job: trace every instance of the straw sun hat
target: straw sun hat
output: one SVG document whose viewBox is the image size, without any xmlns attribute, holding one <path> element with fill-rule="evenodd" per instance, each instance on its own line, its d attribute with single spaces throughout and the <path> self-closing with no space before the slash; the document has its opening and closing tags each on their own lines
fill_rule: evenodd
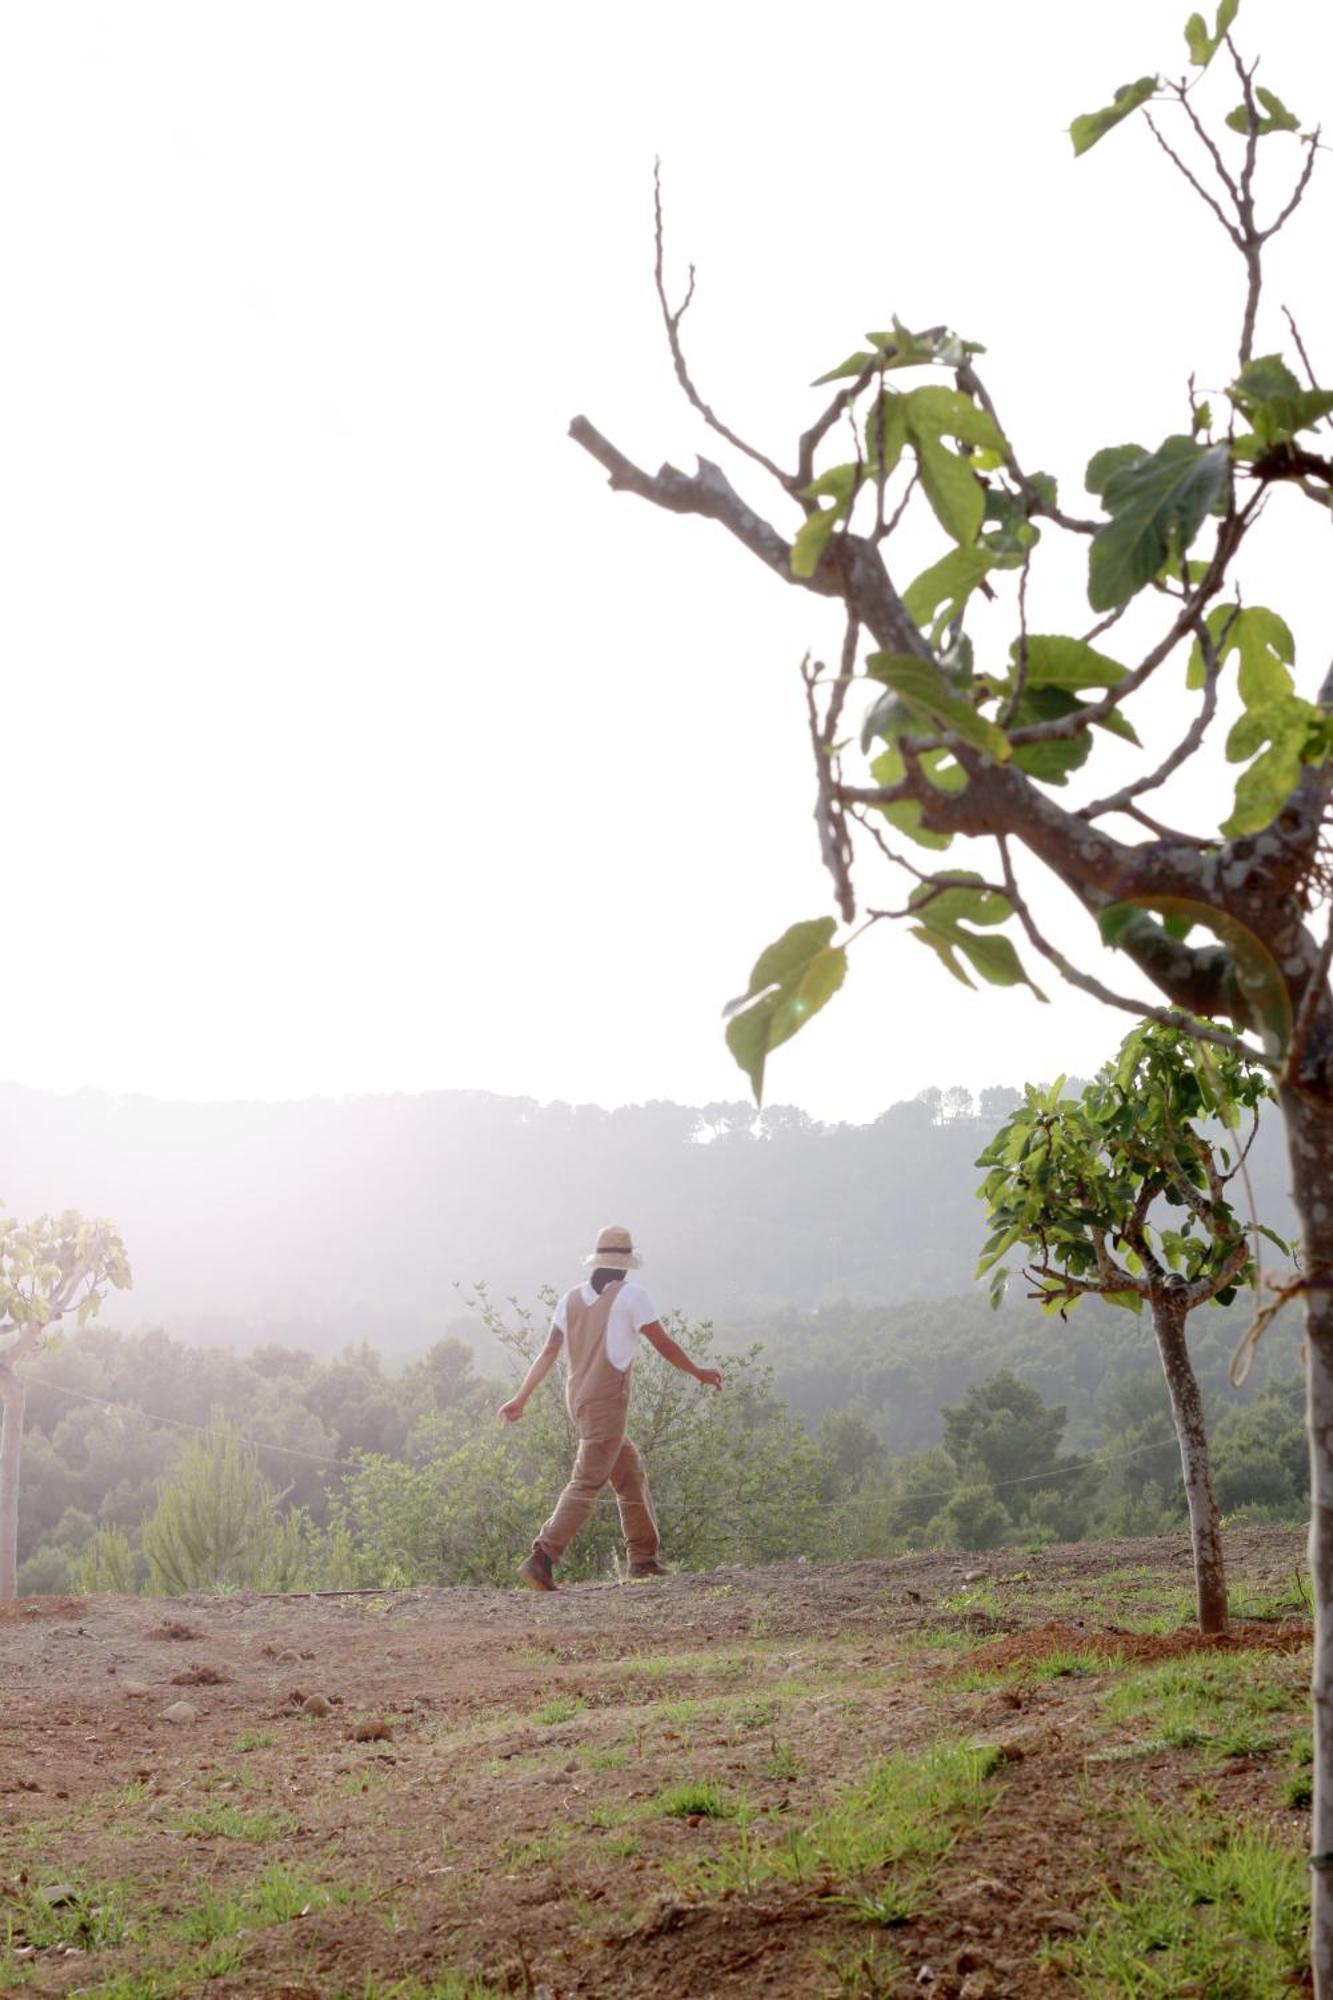
<svg viewBox="0 0 1333 2000">
<path fill-rule="evenodd" d="M 642 1258 L 634 1248 L 630 1231 L 623 1226 L 611 1225 L 602 1229 L 599 1233 L 594 1251 L 583 1258 L 584 1266 L 628 1271 L 641 1267 Z"/>
</svg>

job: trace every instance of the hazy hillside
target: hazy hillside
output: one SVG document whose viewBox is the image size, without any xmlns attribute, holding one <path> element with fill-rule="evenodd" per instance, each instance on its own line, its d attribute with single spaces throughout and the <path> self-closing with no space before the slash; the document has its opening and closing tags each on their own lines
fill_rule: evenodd
<svg viewBox="0 0 1333 2000">
<path fill-rule="evenodd" d="M 245 1340 L 276 1335 L 325 1349 L 367 1335 L 388 1351 L 421 1347 L 461 1317 L 456 1284 L 484 1280 L 501 1296 L 570 1281 L 595 1228 L 613 1218 L 631 1223 L 649 1258 L 644 1274 L 662 1304 L 728 1321 L 837 1299 L 878 1303 L 968 1289 L 981 1232 L 973 1163 L 991 1125 L 967 1115 L 937 1123 L 922 1102 L 899 1103 L 870 1124 L 820 1127 L 790 1108 L 770 1108 L 756 1132 L 749 1106 L 656 1103 L 609 1111 L 468 1092 L 304 1102 L 195 1105 L 82 1093 L 66 1097 L 0 1085 L 0 1196 L 16 1215 L 69 1206 L 115 1218 L 130 1249 L 137 1283 L 113 1317 L 126 1327 L 163 1320 L 178 1330 Z M 1285 1172 L 1274 1118 L 1252 1154 L 1262 1213 L 1280 1228 L 1286 1223 Z"/>
</svg>

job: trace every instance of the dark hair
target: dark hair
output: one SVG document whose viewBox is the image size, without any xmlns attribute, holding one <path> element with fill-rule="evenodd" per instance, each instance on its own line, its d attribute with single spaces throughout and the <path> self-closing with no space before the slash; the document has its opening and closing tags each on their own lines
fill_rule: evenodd
<svg viewBox="0 0 1333 2000">
<path fill-rule="evenodd" d="M 590 1282 L 596 1294 L 600 1296 L 610 1284 L 623 1280 L 627 1275 L 626 1271 L 605 1267 L 599 1267 L 593 1270 Z"/>
</svg>

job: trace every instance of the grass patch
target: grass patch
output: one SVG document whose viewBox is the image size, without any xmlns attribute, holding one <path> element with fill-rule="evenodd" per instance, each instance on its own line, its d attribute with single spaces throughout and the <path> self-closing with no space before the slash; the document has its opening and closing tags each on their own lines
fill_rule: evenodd
<svg viewBox="0 0 1333 2000">
<path fill-rule="evenodd" d="M 19 1898 L 7 1899 L 1 1922 L 8 1947 L 31 1945 L 41 1952 L 57 1948 L 96 1952 L 123 1944 L 132 1932 L 124 1889 L 115 1885 L 74 1890 L 55 1905 L 45 1899 L 40 1885 Z"/>
<path fill-rule="evenodd" d="M 935 1864 L 968 1825 L 975 1824 L 994 1800 L 993 1778 L 1004 1759 L 995 1747 L 977 1749 L 946 1739 L 915 1756 L 899 1753 L 884 1760 L 808 1825 L 787 1830 L 780 1839 L 765 1841 L 744 1822 L 733 1841 L 682 1869 L 668 1871 L 708 1898 L 751 1892 L 765 1880 L 822 1881 L 838 1885 L 832 1899 L 865 1921 L 885 1926 L 904 1922 L 921 1907 Z M 697 1797 L 701 1787 L 681 1787 L 676 1792 Z"/>
<path fill-rule="evenodd" d="M 887 1868 L 932 1863 L 953 1844 L 960 1827 L 979 1818 L 992 1799 L 991 1780 L 1003 1761 L 1002 1753 L 991 1745 L 976 1750 L 959 1743 L 941 1742 L 920 1756 L 894 1755 L 881 1762 L 864 1781 L 807 1828 L 807 1841 L 827 1867 L 839 1878 L 857 1884 Z"/>
<path fill-rule="evenodd" d="M 533 1715 L 534 1723 L 544 1726 L 555 1726 L 572 1720 L 583 1711 L 585 1704 L 581 1699 L 568 1697 L 555 1697 Z"/>
<path fill-rule="evenodd" d="M 778 1711 L 777 1703 L 771 1700 L 759 1702 L 748 1700 L 735 1708 L 734 1719 L 738 1727 L 746 1731 L 767 1728 L 777 1719 Z"/>
<path fill-rule="evenodd" d="M 1234 1619 L 1274 1622 L 1312 1618 L 1312 1606 L 1308 1581 L 1302 1589 L 1303 1579 L 1294 1576 L 1289 1586 L 1281 1591 L 1255 1591 L 1243 1585 L 1230 1589 L 1228 1600 L 1229 1615 Z"/>
<path fill-rule="evenodd" d="M 1266 1833 L 1185 1813 L 1157 1813 L 1140 1806 L 1131 1817 L 1150 1878 L 1138 1892 L 1107 1896 L 1095 1910 L 1086 1937 L 1052 1957 L 1085 1994 L 1108 2000 L 1174 2000 L 1185 1991 L 1208 1995 L 1208 2000 L 1280 2000 L 1290 1992 L 1305 1959 L 1308 1894 L 1304 1858 Z"/>
<path fill-rule="evenodd" d="M 963 1654 L 974 1650 L 984 1642 L 983 1638 L 960 1627 L 948 1626 L 931 1626 L 898 1635 L 895 1642 L 900 1650 L 908 1654 L 919 1652 L 952 1652 Z"/>
<path fill-rule="evenodd" d="M 569 1843 L 567 1834 L 551 1833 L 527 1841 L 513 1840 L 505 1842 L 499 1850 L 500 1859 L 507 1869 L 517 1872 L 533 1867 L 549 1865 L 564 1853 Z"/>
<path fill-rule="evenodd" d="M 231 1747 L 234 1754 L 245 1754 L 272 1747 L 278 1742 L 277 1732 L 267 1729 L 246 1732 L 237 1737 Z"/>
<path fill-rule="evenodd" d="M 210 1885 L 205 1888 L 199 1902 L 173 1926 L 175 1934 L 191 1944 L 207 1945 L 236 1935 L 245 1930 L 279 1924 L 334 1904 L 352 1902 L 354 1892 L 341 1886 L 317 1883 L 298 1871 L 276 1863 L 267 1868 L 250 1887 L 233 1896 L 219 1896 Z"/>
<path fill-rule="evenodd" d="M 682 1782 L 659 1793 L 654 1803 L 654 1810 L 663 1816 L 686 1818 L 695 1816 L 709 1818 L 735 1818 L 739 1809 L 737 1803 L 726 1796 L 714 1780 Z"/>
<path fill-rule="evenodd" d="M 1302 1711 L 1307 1697 L 1303 1681 L 1305 1669 L 1289 1656 L 1259 1653 L 1230 1654 L 1218 1652 L 1185 1656 L 1130 1675 L 1102 1697 L 1102 1713 L 1111 1724 L 1142 1726 L 1151 1732 L 1151 1740 L 1174 1748 L 1205 1747 L 1220 1757 L 1268 1755 L 1279 1747 L 1280 1737 L 1274 1731 L 1274 1719 Z"/>
<path fill-rule="evenodd" d="M 798 1777 L 802 1768 L 801 1763 L 789 1745 L 780 1743 L 775 1739 L 772 1744 L 770 1757 L 763 1775 L 778 1781 L 790 1781 Z"/>
<path fill-rule="evenodd" d="M 269 1923 L 281 1923 L 330 1904 L 350 1902 L 353 1898 L 349 1890 L 319 1885 L 280 1864 L 274 1864 L 263 1872 L 249 1899 L 252 1908 L 261 1919 Z"/>
<path fill-rule="evenodd" d="M 823 1990 L 836 2000 L 889 2000 L 902 1989 L 903 1964 L 897 1953 L 888 1945 L 878 1944 L 873 1947 L 823 1952 L 820 1956 L 821 1967 L 829 1983 Z"/>
<path fill-rule="evenodd" d="M 989 1670 L 982 1668 L 965 1669 L 951 1676 L 950 1685 L 962 1691 L 982 1691 L 1002 1686 L 1033 1683 L 1061 1678 L 1073 1678 L 1122 1671 L 1126 1663 L 1123 1655 L 1117 1652 L 1105 1653 L 1091 1649 L 1072 1648 L 1059 1650 L 1011 1665 Z"/>
<path fill-rule="evenodd" d="M 248 1913 L 244 1902 L 239 1896 L 221 1897 L 210 1886 L 206 1886 L 197 1904 L 180 1918 L 174 1929 L 187 1943 L 207 1946 L 218 1940 L 234 1936 L 246 1927 Z"/>
<path fill-rule="evenodd" d="M 203 1839 L 224 1838 L 263 1845 L 294 1833 L 299 1823 L 292 1814 L 279 1812 L 245 1813 L 232 1806 L 211 1806 L 185 1815 L 176 1823 L 176 1830 L 189 1836 Z"/>
</svg>

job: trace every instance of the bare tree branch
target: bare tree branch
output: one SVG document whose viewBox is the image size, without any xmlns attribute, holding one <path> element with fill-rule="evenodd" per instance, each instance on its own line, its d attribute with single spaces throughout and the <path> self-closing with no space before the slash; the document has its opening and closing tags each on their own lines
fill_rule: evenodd
<svg viewBox="0 0 1333 2000">
<path fill-rule="evenodd" d="M 1156 142 L 1199 197 L 1217 218 L 1235 246 L 1243 251 L 1243 240 L 1237 228 L 1229 219 L 1218 201 L 1200 182 L 1189 167 L 1166 140 L 1150 113 L 1145 111 L 1146 122 Z"/>
<path fill-rule="evenodd" d="M 932 659 L 931 649 L 907 613 L 872 545 L 860 536 L 839 537 L 811 578 L 796 578 L 791 571 L 791 545 L 738 495 L 720 468 L 701 457 L 697 475 L 686 475 L 668 464 L 652 475 L 637 467 L 581 415 L 570 422 L 569 435 L 608 471 L 612 488 L 632 492 L 667 511 L 717 520 L 786 584 L 799 586 L 821 596 L 841 599 L 883 649 Z"/>
<path fill-rule="evenodd" d="M 764 469 L 791 494 L 796 494 L 796 483 L 765 454 L 744 440 L 720 419 L 700 395 L 691 377 L 680 336 L 681 323 L 694 297 L 696 272 L 691 264 L 685 297 L 679 307 L 673 310 L 666 293 L 664 267 L 664 226 L 660 160 L 654 163 L 654 190 L 655 286 L 677 379 L 691 405 L 713 431 Z"/>
<path fill-rule="evenodd" d="M 816 801 L 814 813 L 822 857 L 833 881 L 838 909 L 845 923 L 853 922 L 856 908 L 851 876 L 852 849 L 846 810 L 837 796 L 836 731 L 846 693 L 854 672 L 859 631 L 857 620 L 848 617 L 839 672 L 821 724 L 816 694 L 820 673 L 806 660 L 802 665 L 802 677 L 806 691 L 808 723 L 816 770 Z"/>
<path fill-rule="evenodd" d="M 1200 625 L 1200 644 L 1204 652 L 1205 674 L 1202 706 L 1191 727 L 1154 771 L 1079 809 L 1079 816 L 1090 821 L 1111 812 L 1124 811 L 1135 800 L 1160 787 L 1199 747 L 1216 713 L 1219 667 L 1217 650 L 1205 628 Z"/>
<path fill-rule="evenodd" d="M 1307 157 L 1290 199 L 1269 227 L 1262 232 L 1262 241 L 1266 242 L 1280 231 L 1298 207 L 1308 188 L 1315 167 L 1321 128 L 1317 128 L 1307 145 Z"/>
</svg>

